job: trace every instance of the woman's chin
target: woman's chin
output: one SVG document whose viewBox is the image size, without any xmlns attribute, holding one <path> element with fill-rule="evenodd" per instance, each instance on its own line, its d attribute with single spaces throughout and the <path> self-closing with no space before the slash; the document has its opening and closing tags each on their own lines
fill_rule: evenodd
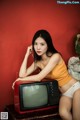
<svg viewBox="0 0 80 120">
<path fill-rule="evenodd" d="M 41 56 L 43 54 L 38 54 L 36 55 Z"/>
</svg>

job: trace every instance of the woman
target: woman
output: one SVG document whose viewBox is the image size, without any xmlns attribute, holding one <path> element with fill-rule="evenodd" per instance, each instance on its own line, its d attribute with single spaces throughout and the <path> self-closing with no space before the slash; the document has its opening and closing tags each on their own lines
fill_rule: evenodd
<svg viewBox="0 0 80 120">
<path fill-rule="evenodd" d="M 22 64 L 20 70 L 19 74 L 19 78 L 13 83 L 12 87 L 14 88 L 14 85 L 16 81 L 20 80 L 24 81 L 31 80 L 36 81 L 40 81 L 44 78 L 49 78 L 54 80 L 55 78 L 58 82 L 59 88 L 62 94 L 61 98 L 60 99 L 59 109 L 59 113 L 62 119 L 65 120 L 80 120 L 80 83 L 78 82 L 70 76 L 67 70 L 67 68 L 63 59 L 61 55 L 54 47 L 52 43 L 52 40 L 50 34 L 45 30 L 40 30 L 35 33 L 35 34 L 32 41 L 32 46 L 29 46 L 26 53 Z M 28 57 L 32 52 L 33 50 L 34 56 L 34 61 L 30 67 L 28 69 L 27 67 Z M 41 71 L 38 74 L 34 75 L 29 75 L 37 69 L 38 67 Z M 72 113 L 71 111 L 72 108 Z"/>
</svg>

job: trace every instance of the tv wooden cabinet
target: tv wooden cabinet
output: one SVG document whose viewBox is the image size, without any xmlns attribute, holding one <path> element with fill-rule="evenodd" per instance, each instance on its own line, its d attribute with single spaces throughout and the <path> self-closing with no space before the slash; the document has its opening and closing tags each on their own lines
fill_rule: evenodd
<svg viewBox="0 0 80 120">
<path fill-rule="evenodd" d="M 8 120 L 42 120 L 40 119 L 45 120 L 60 120 L 60 118 L 58 114 L 58 107 L 54 107 L 54 109 L 43 111 L 38 111 L 33 113 L 29 113 L 23 114 L 22 115 L 17 113 L 14 108 L 14 105 L 8 105 L 6 106 L 4 111 L 7 112 L 8 112 Z"/>
</svg>

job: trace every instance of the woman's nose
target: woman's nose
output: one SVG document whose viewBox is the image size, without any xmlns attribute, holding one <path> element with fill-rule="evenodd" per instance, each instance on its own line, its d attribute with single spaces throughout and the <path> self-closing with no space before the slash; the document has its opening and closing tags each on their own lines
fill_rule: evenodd
<svg viewBox="0 0 80 120">
<path fill-rule="evenodd" d="M 40 49 L 40 45 L 39 46 L 38 44 L 37 49 Z"/>
</svg>

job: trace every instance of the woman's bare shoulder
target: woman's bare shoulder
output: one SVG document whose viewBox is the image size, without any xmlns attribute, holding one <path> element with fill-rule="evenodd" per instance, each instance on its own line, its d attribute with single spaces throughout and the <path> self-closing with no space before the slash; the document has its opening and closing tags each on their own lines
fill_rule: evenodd
<svg viewBox="0 0 80 120">
<path fill-rule="evenodd" d="M 51 58 L 52 59 L 60 60 L 62 58 L 60 54 L 58 53 L 56 53 L 52 55 Z"/>
</svg>

